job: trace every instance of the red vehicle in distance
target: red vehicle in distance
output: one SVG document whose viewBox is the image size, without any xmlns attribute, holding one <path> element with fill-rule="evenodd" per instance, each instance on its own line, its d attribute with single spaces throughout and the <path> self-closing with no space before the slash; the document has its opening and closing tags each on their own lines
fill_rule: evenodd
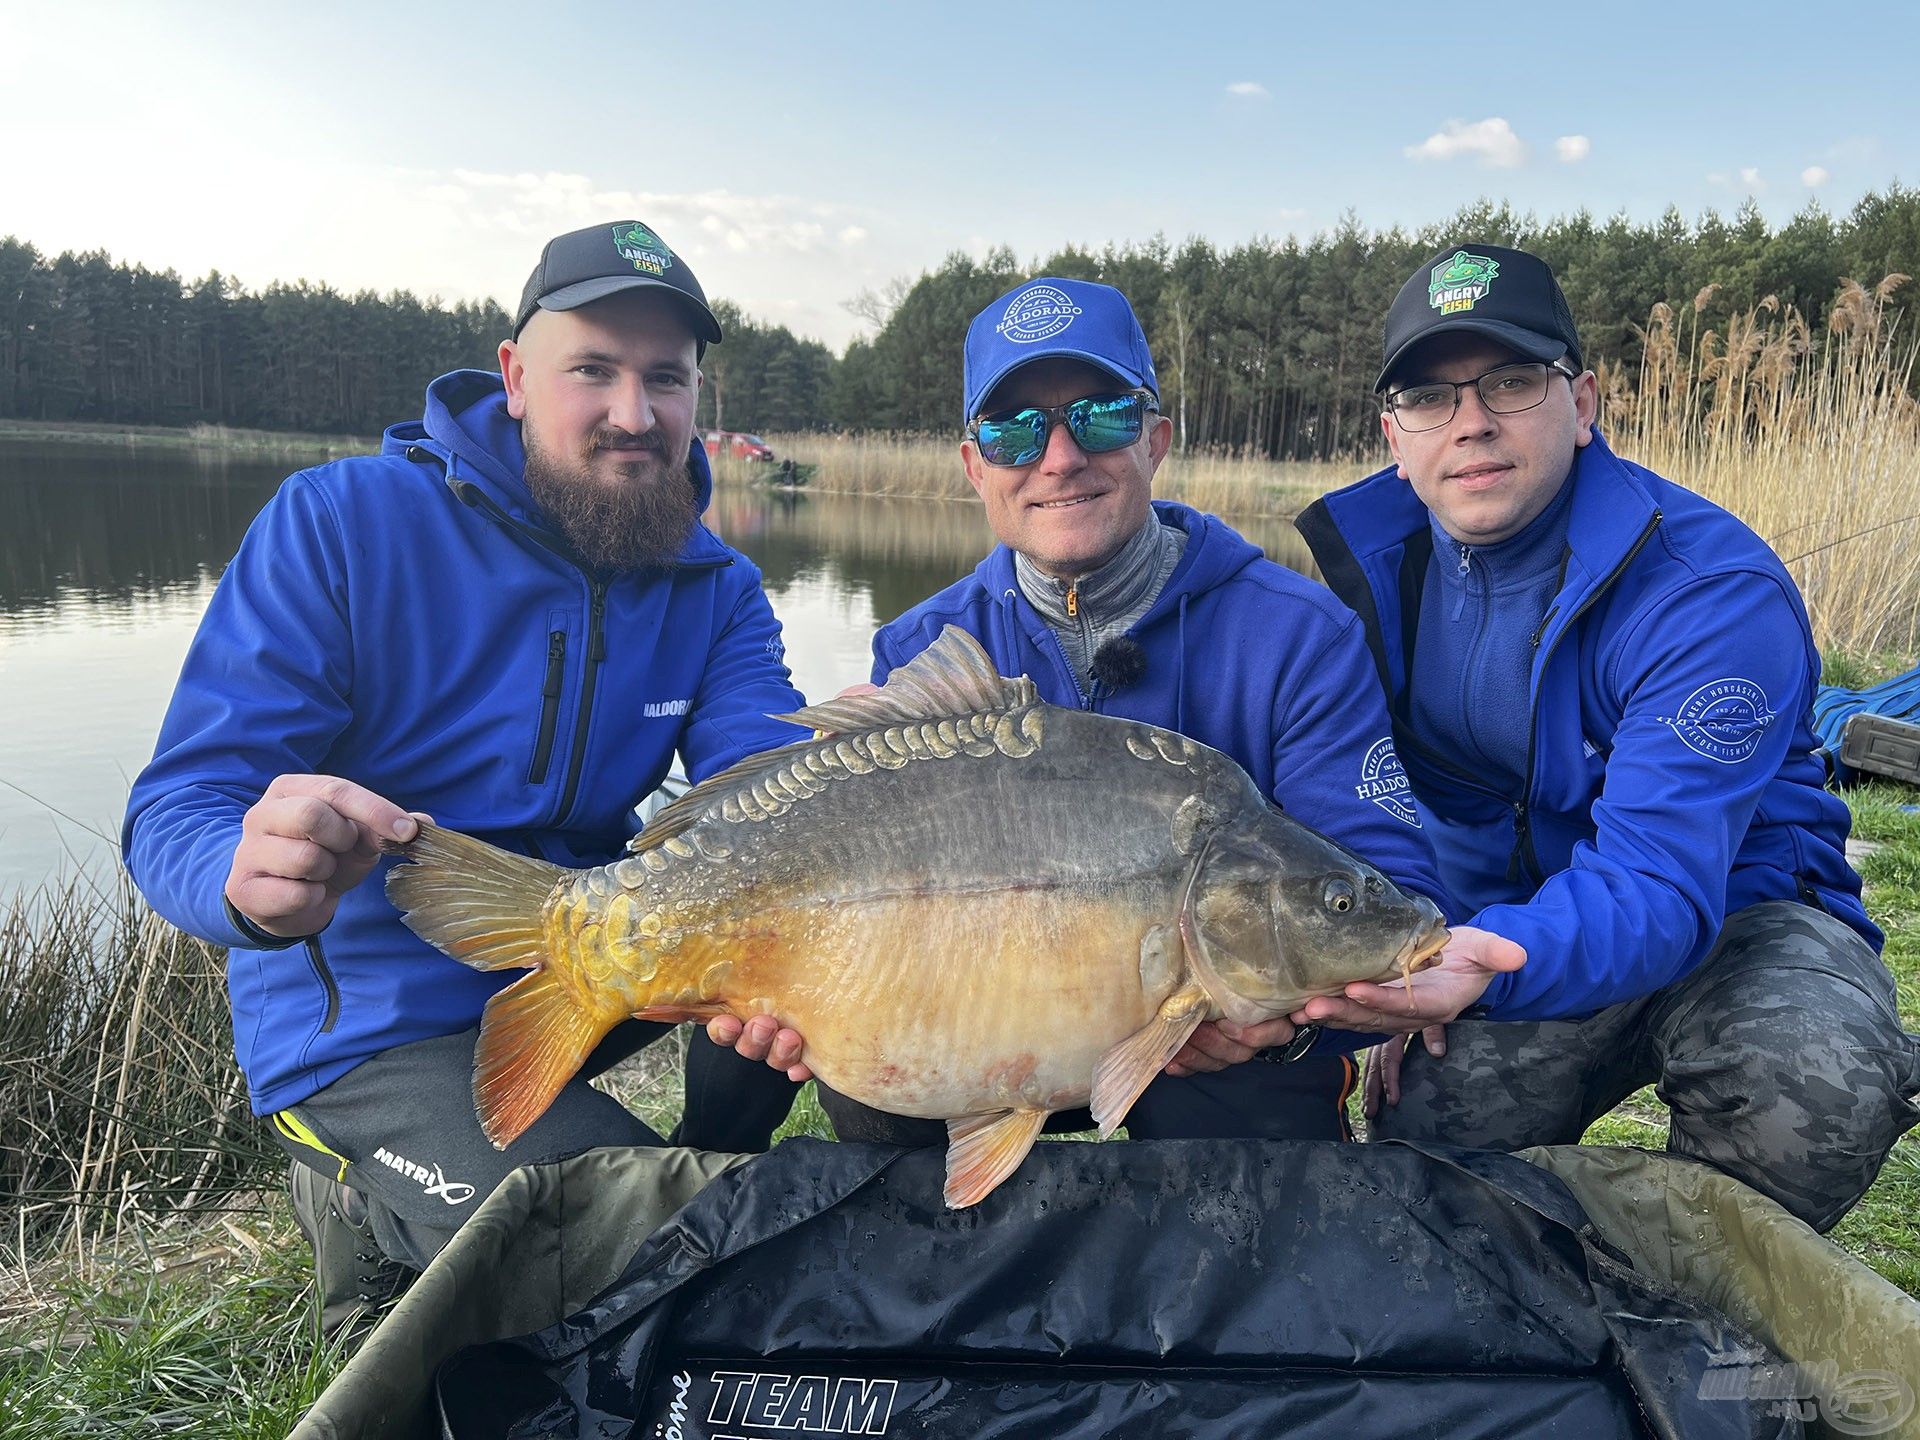
<svg viewBox="0 0 1920 1440">
<path fill-rule="evenodd" d="M 771 462 L 775 458 L 772 448 L 760 437 L 753 434 L 720 430 L 707 430 L 701 435 L 708 455 L 714 458 L 726 457 L 736 459 Z"/>
</svg>

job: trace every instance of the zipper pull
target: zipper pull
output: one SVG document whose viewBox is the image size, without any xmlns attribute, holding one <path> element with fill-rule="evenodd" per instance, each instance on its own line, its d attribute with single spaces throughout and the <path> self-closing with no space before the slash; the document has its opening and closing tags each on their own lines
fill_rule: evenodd
<svg viewBox="0 0 1920 1440">
<path fill-rule="evenodd" d="M 1461 589 L 1451 619 L 1456 623 L 1463 618 L 1466 601 L 1466 579 L 1469 575 L 1471 551 L 1466 545 L 1459 545 L 1460 557 L 1456 573 L 1461 579 Z"/>
<path fill-rule="evenodd" d="M 1078 616 L 1077 577 L 1068 582 L 1068 586 L 1065 594 L 1065 608 L 1066 614 L 1070 619 Z"/>
<path fill-rule="evenodd" d="M 607 654 L 604 627 L 604 620 L 606 605 L 606 589 L 604 584 L 595 584 L 591 594 L 591 614 L 588 655 L 595 662 L 604 661 Z"/>
</svg>

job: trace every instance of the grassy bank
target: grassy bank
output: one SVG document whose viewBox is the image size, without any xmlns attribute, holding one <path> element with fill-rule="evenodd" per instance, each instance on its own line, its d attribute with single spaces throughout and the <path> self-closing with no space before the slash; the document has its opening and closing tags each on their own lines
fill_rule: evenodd
<svg viewBox="0 0 1920 1440">
<path fill-rule="evenodd" d="M 0 419 L 0 442 L 83 445 L 223 454 L 309 463 L 378 451 L 379 437 L 361 437 L 253 430 L 203 424 L 186 427 L 142 426 L 94 422 L 67 422 Z"/>
<path fill-rule="evenodd" d="M 284 1204 L 280 1164 L 237 1102 L 216 953 L 157 926 L 127 894 L 64 893 L 19 903 L 0 932 L 0 1057 L 0 1153 L 11 1158 L 0 1202 L 0 1437 L 87 1437 L 175 1431 L 250 1437 L 281 1436 L 346 1359 L 347 1347 L 322 1341 L 306 1289 L 309 1259 Z M 1851 792 L 1858 836 L 1878 847 L 1862 861 L 1870 909 L 1889 934 L 1887 959 L 1899 982 L 1904 1024 L 1920 1032 L 1920 816 L 1905 810 L 1920 794 L 1887 785 Z M 1917 1297 L 1920 1293 L 1920 1137 L 1901 1141 L 1866 1200 L 1834 1231 L 1835 1242 Z M 608 1085 L 662 1132 L 672 1126 L 680 1102 L 680 1042 L 667 1040 L 610 1075 Z M 1665 1118 L 1649 1090 L 1594 1125 L 1590 1142 L 1661 1146 Z M 809 1089 L 781 1134 L 828 1134 Z M 106 954 L 131 958 L 107 981 Z"/>
</svg>

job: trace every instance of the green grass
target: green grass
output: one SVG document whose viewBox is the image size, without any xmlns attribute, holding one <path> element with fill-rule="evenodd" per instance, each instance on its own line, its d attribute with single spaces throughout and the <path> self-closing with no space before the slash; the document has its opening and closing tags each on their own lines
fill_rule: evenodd
<svg viewBox="0 0 1920 1440">
<path fill-rule="evenodd" d="M 350 1343 L 323 1342 L 308 1287 L 309 1258 L 279 1191 L 261 1195 L 254 1214 L 195 1222 L 185 1217 L 80 1267 L 66 1258 L 34 1263 L 27 1288 L 17 1263 L 8 1264 L 0 1293 L 0 1440 L 55 1440 L 177 1433 L 239 1437 L 279 1437 L 316 1398 L 350 1353 Z M 1863 864 L 1871 911 L 1888 932 L 1887 959 L 1899 983 L 1902 1017 L 1908 1029 L 1920 1032 L 1920 817 L 1900 808 L 1920 800 L 1920 792 L 1875 785 L 1851 793 L 1859 836 L 1881 846 Z M 1920 1139 L 1909 1138 L 1896 1147 L 1874 1188 L 1832 1234 L 1836 1242 L 1909 1293 L 1920 1297 Z M 607 1085 L 664 1133 L 678 1115 L 681 1043 L 666 1040 L 608 1076 Z M 1664 1109 L 1647 1089 L 1630 1098 L 1589 1130 L 1588 1142 L 1660 1147 L 1666 1134 Z M 831 1134 L 808 1085 L 778 1136 Z"/>
<path fill-rule="evenodd" d="M 322 1340 L 309 1291 L 309 1265 L 304 1245 L 285 1221 L 250 1238 L 257 1250 L 239 1247 L 210 1267 L 192 1266 L 170 1279 L 93 1288 L 74 1276 L 42 1275 L 27 1314 L 18 1295 L 10 1303 L 16 1315 L 0 1332 L 0 1436 L 47 1440 L 186 1434 L 268 1440 L 284 1436 L 347 1358 L 346 1345 Z"/>
</svg>

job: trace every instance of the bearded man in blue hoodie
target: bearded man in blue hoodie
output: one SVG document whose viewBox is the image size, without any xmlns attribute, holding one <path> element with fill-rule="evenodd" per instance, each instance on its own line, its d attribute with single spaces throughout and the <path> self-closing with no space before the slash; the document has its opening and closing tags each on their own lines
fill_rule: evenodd
<svg viewBox="0 0 1920 1440">
<path fill-rule="evenodd" d="M 1427 1047 L 1390 1040 L 1368 1071 L 1376 1134 L 1499 1148 L 1578 1141 L 1589 1124 L 1639 1087 L 1654 1083 L 1671 1109 L 1668 1149 L 1732 1173 L 1823 1231 L 1854 1205 L 1918 1113 L 1920 1043 L 1899 1024 L 1895 990 L 1844 850 L 1849 812 L 1824 786 L 1809 711 L 1821 664 L 1798 591 L 1777 556 L 1731 514 L 1611 452 L 1596 426 L 1598 391 L 1558 282 L 1540 258 L 1498 246 L 1461 243 L 1436 254 L 1405 283 L 1388 314 L 1379 389 L 1393 466 L 1313 505 L 1298 522 L 1332 588 L 1358 612 L 1444 879 L 1474 925 L 1513 939 L 1529 954 L 1525 968 L 1499 975 L 1450 974 L 1308 1002 L 1300 1018 L 1369 1030 L 1429 1030 Z"/>
<path fill-rule="evenodd" d="M 693 431 L 701 352 L 722 335 L 687 263 L 645 225 L 625 221 L 562 235 L 545 246 L 499 354 L 500 373 L 459 370 L 430 385 L 424 419 L 390 428 L 380 452 L 296 473 L 257 517 L 208 606 L 149 764 L 133 787 L 122 843 L 128 868 L 155 909 L 182 928 L 226 947 L 236 1047 L 254 1105 L 292 1155 L 295 1209 L 315 1246 L 325 1319 L 338 1324 L 394 1287 L 396 1266 L 421 1267 L 510 1169 L 604 1145 L 661 1143 L 647 1126 L 585 1080 L 665 1030 L 632 1022 L 614 1033 L 541 1121 L 501 1153 L 479 1131 L 470 1091 L 481 1008 L 515 973 L 474 971 L 414 937 L 385 898 L 378 841 L 412 836 L 410 811 L 569 868 L 608 862 L 638 827 L 631 806 L 663 779 L 677 751 L 693 781 L 802 733 L 767 716 L 800 706 L 757 570 L 698 523 L 712 490 L 704 446 Z"/>
<path fill-rule="evenodd" d="M 1279 566 L 1218 518 L 1151 497 L 1152 481 L 1172 442 L 1147 341 L 1126 296 L 1105 284 L 1042 277 L 1001 296 L 972 321 L 965 345 L 962 462 L 999 544 L 972 574 L 880 629 L 873 645 L 876 684 L 955 624 L 979 640 L 1005 675 L 1029 675 L 1045 700 L 1168 727 L 1230 755 L 1292 816 L 1349 846 L 1406 888 L 1449 907 L 1394 747 L 1358 619 L 1325 588 Z M 1357 1069 L 1344 1045 L 1282 1018 L 1256 1025 L 1205 1024 L 1135 1104 L 1125 1123 L 1132 1137 L 1347 1139 L 1345 1103 Z M 882 1114 L 828 1092 L 821 1099 L 841 1138 L 944 1145 L 944 1125 Z M 767 1018 L 711 1021 L 711 1037 L 803 1077 L 802 1037 Z M 1520 963 L 1520 951 L 1495 936 L 1459 929 L 1441 968 L 1479 976 Z M 1049 1129 L 1088 1128 L 1085 1111 L 1053 1117 Z"/>
</svg>

